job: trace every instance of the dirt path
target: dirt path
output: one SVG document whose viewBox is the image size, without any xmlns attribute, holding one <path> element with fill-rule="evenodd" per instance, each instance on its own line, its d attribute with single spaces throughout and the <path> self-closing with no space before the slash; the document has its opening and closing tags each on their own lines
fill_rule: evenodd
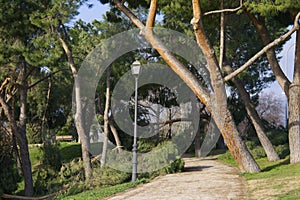
<svg viewBox="0 0 300 200">
<path fill-rule="evenodd" d="M 150 182 L 133 189 L 129 190 L 114 197 L 110 198 L 110 200 L 133 200 L 137 199 L 142 200 L 194 200 L 202 199 L 204 200 L 235 199 L 237 200 L 246 199 L 247 196 L 244 182 L 242 178 L 238 176 L 238 170 L 234 168 L 217 161 L 213 158 L 197 159 L 199 158 L 185 158 L 185 172 L 176 174 L 172 174 L 157 178 Z"/>
</svg>

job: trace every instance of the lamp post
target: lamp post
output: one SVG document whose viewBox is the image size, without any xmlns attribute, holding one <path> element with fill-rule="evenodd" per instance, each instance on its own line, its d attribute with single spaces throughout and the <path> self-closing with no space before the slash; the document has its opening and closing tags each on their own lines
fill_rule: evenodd
<svg viewBox="0 0 300 200">
<path fill-rule="evenodd" d="M 137 171 L 137 106 L 138 88 L 138 78 L 140 71 L 141 67 L 141 63 L 138 61 L 134 61 L 131 66 L 131 72 L 135 79 L 135 96 L 134 115 L 134 136 L 133 147 L 132 152 L 133 150 L 132 165 L 132 181 L 133 183 L 136 179 Z"/>
</svg>

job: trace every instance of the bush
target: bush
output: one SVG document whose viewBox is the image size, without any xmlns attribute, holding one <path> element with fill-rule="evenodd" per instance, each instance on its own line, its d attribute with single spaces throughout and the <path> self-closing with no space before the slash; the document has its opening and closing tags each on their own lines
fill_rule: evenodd
<svg viewBox="0 0 300 200">
<path fill-rule="evenodd" d="M 282 144 L 284 145 L 279 145 L 275 147 L 275 149 L 281 159 L 286 157 L 290 153 L 288 144 Z"/>
<path fill-rule="evenodd" d="M 42 160 L 42 164 L 48 166 L 56 171 L 59 171 L 62 165 L 60 152 L 59 147 L 57 143 L 51 144 L 47 142 L 41 147 L 41 148 L 43 152 Z"/>
<path fill-rule="evenodd" d="M 253 149 L 249 151 L 251 152 L 251 153 L 255 159 L 263 158 L 267 156 L 266 155 L 265 151 L 262 146 L 258 146 Z"/>
<path fill-rule="evenodd" d="M 266 133 L 268 138 L 269 138 L 271 142 L 274 146 L 283 145 L 288 143 L 288 134 L 286 130 L 282 129 L 275 129 L 271 130 Z"/>
<path fill-rule="evenodd" d="M 21 178 L 18 173 L 18 172 L 12 151 L 12 142 L 11 137 L 10 137 L 5 133 L 4 133 L 0 130 L 0 197 L 2 196 L 1 194 L 4 193 L 11 193 L 17 190 L 17 184 L 20 180 Z"/>
</svg>

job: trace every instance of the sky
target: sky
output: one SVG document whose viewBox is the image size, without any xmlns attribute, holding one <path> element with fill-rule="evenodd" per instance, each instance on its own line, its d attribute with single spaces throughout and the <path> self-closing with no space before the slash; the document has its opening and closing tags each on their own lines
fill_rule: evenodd
<svg viewBox="0 0 300 200">
<path fill-rule="evenodd" d="M 92 8 L 88 8 L 88 6 L 86 5 L 81 6 L 79 9 L 79 13 L 80 13 L 75 19 L 75 21 L 79 19 L 81 19 L 86 22 L 91 22 L 95 19 L 100 20 L 102 19 L 102 15 L 106 13 L 109 9 L 109 4 L 104 4 L 106 5 L 101 4 L 98 0 L 89 0 L 88 4 L 89 3 L 93 4 L 93 6 Z"/>
</svg>

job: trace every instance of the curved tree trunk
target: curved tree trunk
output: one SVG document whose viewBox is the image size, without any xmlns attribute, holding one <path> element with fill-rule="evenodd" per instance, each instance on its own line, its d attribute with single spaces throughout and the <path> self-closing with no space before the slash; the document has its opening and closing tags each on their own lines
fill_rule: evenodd
<svg viewBox="0 0 300 200">
<path fill-rule="evenodd" d="M 33 182 L 32 175 L 31 164 L 28 147 L 28 143 L 26 135 L 26 126 L 24 126 L 24 122 L 26 122 L 26 115 L 24 115 L 24 113 L 26 106 L 26 102 L 24 105 L 24 98 L 26 96 L 26 92 L 22 92 L 21 88 L 20 95 L 20 102 L 23 102 L 23 103 L 20 103 L 20 126 L 18 126 L 16 121 L 13 116 L 12 111 L 9 106 L 1 96 L 0 97 L 0 104 L 4 111 L 5 115 L 8 120 L 10 124 L 12 133 L 16 136 L 16 140 L 18 145 L 20 149 L 20 153 L 21 167 L 24 179 L 25 191 L 25 196 L 33 196 L 34 191 L 33 188 Z"/>
<path fill-rule="evenodd" d="M 273 48 L 272 48 L 268 50 L 267 49 L 266 54 L 267 58 L 273 73 L 274 73 L 275 77 L 283 91 L 284 91 L 288 98 L 288 94 L 289 86 L 291 83 L 285 75 L 282 70 L 280 66 L 276 57 L 275 49 Z M 265 23 L 264 18 L 260 16 L 257 18 L 252 14 L 248 11 L 246 9 L 246 13 L 252 22 L 255 27 L 262 42 L 264 46 L 268 45 L 271 41 L 271 39 Z"/>
<path fill-rule="evenodd" d="M 109 111 L 110 93 L 110 71 L 111 71 L 110 67 L 108 67 L 106 73 L 106 99 L 105 103 L 104 118 L 104 136 L 102 152 L 101 159 L 101 167 L 104 167 L 106 163 L 107 151 L 108 145 L 108 141 L 109 123 L 109 117 L 108 115 Z"/>
</svg>

